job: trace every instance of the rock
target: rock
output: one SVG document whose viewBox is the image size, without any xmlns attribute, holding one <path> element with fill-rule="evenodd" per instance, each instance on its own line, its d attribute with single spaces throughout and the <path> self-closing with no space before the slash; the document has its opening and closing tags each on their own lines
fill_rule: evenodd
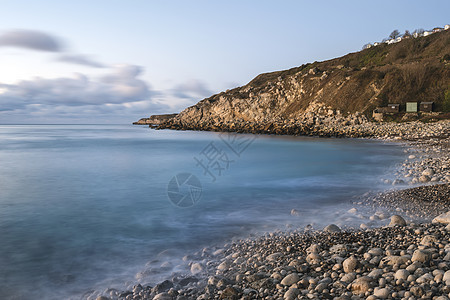
<svg viewBox="0 0 450 300">
<path fill-rule="evenodd" d="M 163 293 L 159 293 L 152 299 L 155 300 L 171 300 L 173 299 L 171 295 L 170 295 L 166 292 L 161 292 Z"/>
<path fill-rule="evenodd" d="M 376 287 L 374 290 L 374 296 L 378 297 L 376 298 L 384 299 L 388 298 L 390 294 L 390 290 L 387 288 L 382 288 Z"/>
<path fill-rule="evenodd" d="M 397 270 L 397 271 L 394 276 L 395 279 L 399 279 L 406 280 L 410 274 L 409 271 L 408 271 L 404 269 L 401 269 Z"/>
<path fill-rule="evenodd" d="M 378 279 L 380 277 L 384 274 L 384 271 L 381 269 L 375 269 L 371 271 L 368 275 L 370 277 L 374 279 Z"/>
<path fill-rule="evenodd" d="M 292 273 L 286 276 L 285 276 L 281 282 L 281 284 L 285 285 L 290 286 L 298 282 L 300 279 L 299 275 L 296 273 Z"/>
<path fill-rule="evenodd" d="M 340 232 L 341 230 L 338 226 L 334 224 L 331 224 L 327 226 L 323 229 L 326 232 L 332 233 L 335 232 Z"/>
<path fill-rule="evenodd" d="M 199 263 L 194 263 L 192 264 L 190 269 L 192 274 L 195 275 L 202 272 L 203 270 L 203 266 Z"/>
<path fill-rule="evenodd" d="M 235 288 L 230 286 L 230 287 L 225 288 L 222 293 L 220 297 L 220 299 L 235 300 L 239 299 L 238 298 L 238 292 Z"/>
<path fill-rule="evenodd" d="M 229 269 L 230 265 L 231 264 L 227 261 L 223 261 L 217 268 L 218 270 L 225 271 Z"/>
<path fill-rule="evenodd" d="M 267 255 L 267 260 L 270 261 L 275 261 L 282 256 L 284 255 L 280 252 L 276 252 L 278 253 L 274 253 L 268 256 Z"/>
<path fill-rule="evenodd" d="M 353 256 L 350 257 L 343 261 L 343 268 L 344 272 L 349 273 L 354 272 L 356 269 L 358 265 L 358 260 Z"/>
<path fill-rule="evenodd" d="M 181 279 L 178 283 L 179 285 L 183 287 L 189 284 L 198 282 L 198 279 L 195 277 L 188 277 Z"/>
<path fill-rule="evenodd" d="M 442 214 L 434 218 L 432 221 L 434 223 L 450 224 L 450 211 L 447 212 Z"/>
<path fill-rule="evenodd" d="M 314 252 L 307 255 L 306 260 L 308 263 L 313 265 L 318 264 L 320 263 L 322 259 L 320 255 L 317 253 Z"/>
<path fill-rule="evenodd" d="M 422 172 L 422 175 L 427 176 L 431 176 L 435 174 L 434 170 L 430 168 L 428 168 Z"/>
<path fill-rule="evenodd" d="M 284 295 L 284 299 L 287 300 L 293 300 L 297 298 L 297 297 L 300 293 L 300 291 L 296 288 L 290 288 Z"/>
<path fill-rule="evenodd" d="M 436 237 L 431 235 L 427 235 L 423 237 L 420 243 L 421 245 L 430 246 L 434 243 L 438 242 L 437 241 Z"/>
<path fill-rule="evenodd" d="M 383 249 L 379 248 L 373 248 L 369 250 L 368 253 L 375 256 L 379 256 L 383 255 Z"/>
<path fill-rule="evenodd" d="M 344 275 L 341 279 L 342 283 L 343 282 L 349 283 L 354 281 L 356 277 L 355 273 L 348 273 Z"/>
<path fill-rule="evenodd" d="M 428 182 L 430 181 L 430 177 L 425 175 L 423 175 L 419 177 L 419 182 L 424 183 Z"/>
<path fill-rule="evenodd" d="M 158 284 L 154 287 L 152 291 L 157 294 L 159 294 L 165 292 L 166 292 L 173 287 L 173 285 L 172 281 L 166 280 Z"/>
<path fill-rule="evenodd" d="M 424 295 L 424 291 L 422 287 L 418 286 L 414 286 L 410 288 L 410 292 L 415 296 L 418 297 L 422 297 Z"/>
<path fill-rule="evenodd" d="M 411 259 L 412 262 L 419 262 L 426 263 L 430 261 L 432 257 L 432 253 L 426 250 L 422 250 L 418 249 L 419 250 L 415 250 Z"/>
<path fill-rule="evenodd" d="M 400 265 L 406 263 L 410 258 L 411 257 L 403 256 L 386 256 L 381 260 L 380 265 L 382 264 L 393 265 Z"/>
<path fill-rule="evenodd" d="M 449 270 L 445 272 L 442 279 L 445 283 L 446 282 L 450 281 L 450 270 Z"/>
<path fill-rule="evenodd" d="M 357 278 L 351 285 L 352 292 L 355 294 L 365 294 L 371 288 L 373 280 L 372 279 L 372 278 L 366 276 L 362 276 L 362 277 Z"/>
<path fill-rule="evenodd" d="M 402 217 L 398 215 L 393 215 L 391 218 L 391 220 L 389 226 L 393 226 L 397 225 L 404 226 L 406 225 L 406 222 L 403 217 Z"/>
</svg>

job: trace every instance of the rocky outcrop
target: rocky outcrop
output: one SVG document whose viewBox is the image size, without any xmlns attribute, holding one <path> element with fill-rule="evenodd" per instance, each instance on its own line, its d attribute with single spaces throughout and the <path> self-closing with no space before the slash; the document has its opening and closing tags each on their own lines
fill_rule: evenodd
<svg viewBox="0 0 450 300">
<path fill-rule="evenodd" d="M 175 113 L 173 114 L 167 114 L 157 115 L 153 115 L 148 118 L 142 118 L 138 121 L 133 123 L 135 125 L 148 125 L 152 126 L 159 125 L 162 123 L 167 121 L 177 116 L 177 114 Z"/>
<path fill-rule="evenodd" d="M 450 84 L 450 73 L 448 61 L 441 59 L 447 54 L 450 41 L 450 30 L 426 37 L 405 40 L 393 45 L 382 45 L 327 61 L 308 64 L 288 70 L 259 75 L 247 85 L 214 95 L 184 110 L 177 116 L 162 123 L 158 128 L 228 131 L 263 133 L 304 134 L 331 136 L 354 136 L 345 127 L 367 123 L 374 108 L 390 103 L 404 104 L 408 101 L 434 101 L 438 110 L 442 110 L 445 92 Z"/>
</svg>

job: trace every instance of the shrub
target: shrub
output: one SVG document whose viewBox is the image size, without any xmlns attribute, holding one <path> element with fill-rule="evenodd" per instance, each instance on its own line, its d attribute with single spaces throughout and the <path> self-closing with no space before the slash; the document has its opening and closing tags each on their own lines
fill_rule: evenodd
<svg viewBox="0 0 450 300">
<path fill-rule="evenodd" d="M 443 111 L 446 112 L 450 112 L 450 86 L 445 92 L 443 106 Z"/>
</svg>

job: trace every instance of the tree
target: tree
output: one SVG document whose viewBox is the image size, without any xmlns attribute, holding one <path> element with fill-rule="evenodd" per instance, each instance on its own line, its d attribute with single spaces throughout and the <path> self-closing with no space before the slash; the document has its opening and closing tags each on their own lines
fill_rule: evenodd
<svg viewBox="0 0 450 300">
<path fill-rule="evenodd" d="M 413 32 L 413 36 L 415 37 L 420 36 L 424 33 L 424 29 L 420 28 L 419 29 L 415 29 Z"/>
<path fill-rule="evenodd" d="M 394 39 L 395 39 L 400 36 L 400 33 L 397 29 L 392 32 L 391 33 L 389 36 L 389 38 Z"/>
<path fill-rule="evenodd" d="M 411 32 L 410 34 L 409 30 L 405 30 L 405 33 L 403 35 L 404 38 L 410 38 L 411 36 Z"/>
</svg>

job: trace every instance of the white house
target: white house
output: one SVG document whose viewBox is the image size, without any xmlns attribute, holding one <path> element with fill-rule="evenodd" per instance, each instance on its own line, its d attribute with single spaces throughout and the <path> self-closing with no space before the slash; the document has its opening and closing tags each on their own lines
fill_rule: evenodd
<svg viewBox="0 0 450 300">
<path fill-rule="evenodd" d="M 377 46 L 381 44 L 382 43 L 376 42 L 374 42 L 373 46 Z"/>
<path fill-rule="evenodd" d="M 450 29 L 450 25 L 448 24 L 444 26 L 444 30 L 446 30 Z"/>
<path fill-rule="evenodd" d="M 443 31 L 443 28 L 437 27 L 433 29 L 433 33 L 435 33 Z"/>
<path fill-rule="evenodd" d="M 425 31 L 423 34 L 423 36 L 427 36 L 433 33 L 432 31 Z"/>
<path fill-rule="evenodd" d="M 401 41 L 402 39 L 402 37 L 399 37 L 395 39 L 395 41 L 396 43 Z"/>
<path fill-rule="evenodd" d="M 367 44 L 366 44 L 364 49 L 368 49 L 372 47 L 373 45 L 369 43 Z"/>
</svg>

